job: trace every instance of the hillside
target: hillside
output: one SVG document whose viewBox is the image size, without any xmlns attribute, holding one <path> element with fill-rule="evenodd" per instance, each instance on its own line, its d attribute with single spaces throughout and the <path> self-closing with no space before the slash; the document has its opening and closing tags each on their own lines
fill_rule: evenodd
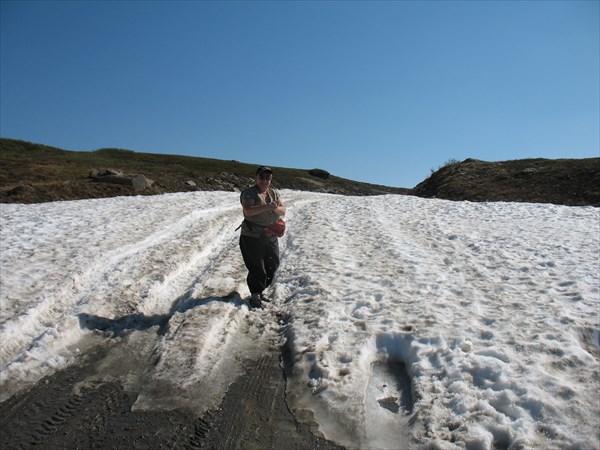
<svg viewBox="0 0 600 450">
<path fill-rule="evenodd" d="M 92 152 L 68 151 L 48 146 L 10 139 L 0 138 L 0 203 L 34 203 L 50 201 L 110 197 L 120 195 L 148 195 L 199 190 L 240 190 L 253 183 L 255 170 L 258 165 L 269 161 L 247 164 L 239 162 L 196 157 L 142 153 L 120 149 L 102 149 Z M 334 176 L 324 170 L 316 169 L 307 170 L 272 167 L 276 173 L 273 186 L 282 189 L 290 189 L 350 195 L 405 194 L 409 189 L 389 187 L 358 182 Z M 141 174 L 155 183 L 142 190 L 136 190 L 132 185 L 101 182 L 103 178 L 96 175 L 108 172 L 132 176 Z"/>
<path fill-rule="evenodd" d="M 250 164 L 233 161 L 184 156 L 142 153 L 120 149 L 102 149 L 92 152 L 69 151 L 43 145 L 10 139 L 0 138 L 0 203 L 36 203 L 50 201 L 110 197 L 120 195 L 148 195 L 199 190 L 240 190 L 253 183 L 255 167 L 267 161 Z M 276 174 L 273 185 L 278 188 L 351 195 L 407 194 L 428 198 L 477 201 L 507 201 L 600 206 L 600 158 L 582 159 L 530 159 L 496 162 L 487 162 L 474 159 L 449 162 L 413 189 L 397 188 L 358 182 L 334 176 L 321 169 L 298 169 L 274 167 Z M 136 175 L 143 175 L 154 182 L 151 186 L 137 190 L 132 184 L 104 183 L 114 177 L 114 173 L 129 181 Z"/>
<path fill-rule="evenodd" d="M 435 172 L 427 179 L 411 190 L 409 194 L 427 198 L 438 198 L 452 200 L 487 201 L 506 201 L 559 204 L 576 206 L 587 205 L 600 206 L 600 158 L 589 158 L 585 159 L 530 159 L 496 162 L 487 162 L 474 159 L 449 163 Z"/>
</svg>

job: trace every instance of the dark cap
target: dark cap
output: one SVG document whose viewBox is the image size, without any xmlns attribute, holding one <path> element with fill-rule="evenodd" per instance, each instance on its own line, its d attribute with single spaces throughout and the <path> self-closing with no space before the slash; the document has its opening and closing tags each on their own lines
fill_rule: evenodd
<svg viewBox="0 0 600 450">
<path fill-rule="evenodd" d="M 258 175 L 262 173 L 271 173 L 272 175 L 272 169 L 268 167 L 264 166 L 262 166 L 258 168 L 256 172 L 256 175 Z"/>
</svg>

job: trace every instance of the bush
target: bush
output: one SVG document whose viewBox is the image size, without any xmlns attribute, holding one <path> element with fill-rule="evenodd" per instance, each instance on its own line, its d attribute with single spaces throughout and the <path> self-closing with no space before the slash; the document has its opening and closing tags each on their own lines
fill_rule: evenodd
<svg viewBox="0 0 600 450">
<path fill-rule="evenodd" d="M 455 165 L 460 164 L 460 163 L 461 162 L 456 159 L 452 158 L 448 160 L 443 164 L 436 169 L 431 168 L 430 170 L 431 174 L 435 173 L 435 172 L 440 170 L 446 167 Z"/>
<path fill-rule="evenodd" d="M 325 179 L 325 180 L 329 178 L 330 174 L 330 173 L 325 170 L 321 169 L 312 169 L 308 171 L 310 175 L 318 178 Z"/>
</svg>

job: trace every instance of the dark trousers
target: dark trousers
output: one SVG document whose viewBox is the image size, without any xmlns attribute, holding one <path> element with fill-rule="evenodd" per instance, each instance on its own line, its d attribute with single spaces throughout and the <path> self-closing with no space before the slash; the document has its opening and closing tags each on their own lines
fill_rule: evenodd
<svg viewBox="0 0 600 450">
<path fill-rule="evenodd" d="M 249 272 L 247 278 L 247 283 L 251 294 L 260 293 L 265 289 L 270 286 L 280 263 L 279 256 L 279 247 L 277 238 L 273 240 L 269 237 L 263 235 L 258 238 L 240 235 L 240 247 L 244 262 Z"/>
</svg>

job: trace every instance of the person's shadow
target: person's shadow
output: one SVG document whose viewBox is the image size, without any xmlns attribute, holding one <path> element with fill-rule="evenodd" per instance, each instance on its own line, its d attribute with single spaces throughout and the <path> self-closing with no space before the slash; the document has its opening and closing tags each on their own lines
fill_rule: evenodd
<svg viewBox="0 0 600 450">
<path fill-rule="evenodd" d="M 169 312 L 165 314 L 147 316 L 142 313 L 138 313 L 112 319 L 85 313 L 78 314 L 80 329 L 97 330 L 112 334 L 113 338 L 120 337 L 131 331 L 138 330 L 145 330 L 157 326 L 159 327 L 157 334 L 162 335 L 167 334 L 170 318 L 177 312 L 182 313 L 190 309 L 200 306 L 206 305 L 213 302 L 225 302 L 232 303 L 237 307 L 247 304 L 238 292 L 233 292 L 223 297 L 212 296 L 200 299 L 195 299 L 186 294 L 176 301 Z"/>
</svg>

